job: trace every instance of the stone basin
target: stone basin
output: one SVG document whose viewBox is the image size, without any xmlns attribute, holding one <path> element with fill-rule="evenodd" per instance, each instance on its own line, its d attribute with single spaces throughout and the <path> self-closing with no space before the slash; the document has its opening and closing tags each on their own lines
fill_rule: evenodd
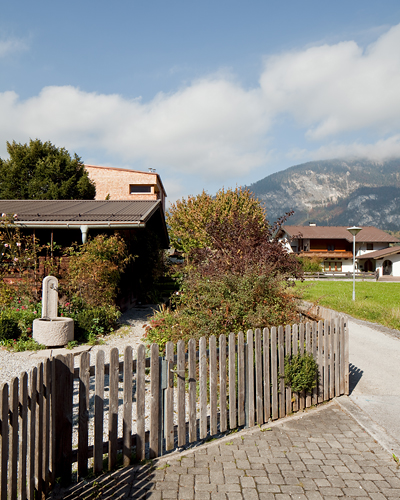
<svg viewBox="0 0 400 500">
<path fill-rule="evenodd" d="M 48 347 L 54 347 L 67 345 L 69 342 L 74 340 L 74 322 L 72 318 L 62 317 L 58 317 L 54 318 L 38 318 L 33 321 L 33 329 L 32 336 L 37 342 Z"/>
</svg>

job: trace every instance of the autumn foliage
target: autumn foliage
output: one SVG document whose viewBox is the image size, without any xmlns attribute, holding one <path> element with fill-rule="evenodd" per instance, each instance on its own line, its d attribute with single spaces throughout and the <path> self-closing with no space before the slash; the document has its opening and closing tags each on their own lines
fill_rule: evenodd
<svg viewBox="0 0 400 500">
<path fill-rule="evenodd" d="M 168 217 L 171 240 L 176 247 L 184 251 L 185 259 L 181 289 L 174 298 L 174 307 L 163 309 L 152 317 L 146 333 L 147 341 L 163 344 L 167 341 L 220 334 L 287 323 L 296 320 L 296 302 L 291 286 L 294 278 L 301 278 L 301 269 L 297 261 L 285 249 L 275 237 L 276 230 L 286 219 L 289 214 L 271 226 L 266 219 L 264 211 L 257 199 L 247 190 L 236 189 L 227 191 L 221 190 L 214 199 L 205 193 L 174 205 Z"/>
</svg>

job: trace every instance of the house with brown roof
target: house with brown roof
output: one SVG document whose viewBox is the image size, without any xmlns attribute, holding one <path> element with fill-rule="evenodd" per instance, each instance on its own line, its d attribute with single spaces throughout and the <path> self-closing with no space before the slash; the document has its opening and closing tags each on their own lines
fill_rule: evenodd
<svg viewBox="0 0 400 500">
<path fill-rule="evenodd" d="M 347 230 L 347 226 L 321 226 L 311 223 L 307 226 L 282 226 L 278 233 L 279 238 L 289 251 L 294 253 L 300 257 L 317 257 L 323 260 L 323 268 L 325 272 L 353 272 L 353 237 Z M 364 226 L 356 236 L 355 243 L 356 271 L 373 271 L 377 270 L 376 259 L 372 256 L 379 251 L 387 251 L 394 243 L 400 243 L 398 239 L 373 226 Z M 400 274 L 400 263 L 399 265 L 399 276 Z"/>
<path fill-rule="evenodd" d="M 164 211 L 165 211 L 165 203 L 166 193 L 160 177 L 153 168 L 147 172 L 137 171 L 128 169 L 90 165 L 84 165 L 89 177 L 96 184 L 96 200 L 126 200 L 155 201 L 160 200 Z"/>
<path fill-rule="evenodd" d="M 0 200 L 0 213 L 13 215 L 13 221 L 26 235 L 32 235 L 34 240 L 49 248 L 60 268 L 67 265 L 68 257 L 58 258 L 63 248 L 69 247 L 74 243 L 85 243 L 88 239 L 102 233 L 111 235 L 117 233 L 125 240 L 129 252 L 135 257 L 123 274 L 120 287 L 121 291 L 119 304 L 123 309 L 132 304 L 136 298 L 143 296 L 151 285 L 153 277 L 154 255 L 150 255 L 149 247 L 161 257 L 161 250 L 169 248 L 169 241 L 162 202 L 162 200 L 145 200 Z M 42 262 L 45 257 L 41 256 Z"/>
</svg>

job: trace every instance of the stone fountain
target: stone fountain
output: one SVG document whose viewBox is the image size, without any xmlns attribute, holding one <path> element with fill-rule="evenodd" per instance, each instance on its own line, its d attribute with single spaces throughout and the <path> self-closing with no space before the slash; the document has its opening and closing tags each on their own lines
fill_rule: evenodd
<svg viewBox="0 0 400 500">
<path fill-rule="evenodd" d="M 58 317 L 58 281 L 56 277 L 52 276 L 48 276 L 43 279 L 42 286 L 42 317 L 33 321 L 33 337 L 38 343 L 43 344 L 49 347 L 63 346 L 74 340 L 74 322 L 72 318 L 62 317 Z"/>
</svg>

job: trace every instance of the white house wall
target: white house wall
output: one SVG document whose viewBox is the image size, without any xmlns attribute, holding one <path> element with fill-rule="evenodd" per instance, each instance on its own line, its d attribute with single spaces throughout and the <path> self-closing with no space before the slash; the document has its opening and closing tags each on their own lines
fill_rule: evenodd
<svg viewBox="0 0 400 500">
<path fill-rule="evenodd" d="M 379 272 L 379 277 L 383 276 L 383 262 L 387 260 L 391 261 L 392 263 L 392 275 L 395 276 L 400 276 L 400 256 L 399 254 L 395 254 L 378 260 L 376 260 L 376 268 Z"/>
</svg>

